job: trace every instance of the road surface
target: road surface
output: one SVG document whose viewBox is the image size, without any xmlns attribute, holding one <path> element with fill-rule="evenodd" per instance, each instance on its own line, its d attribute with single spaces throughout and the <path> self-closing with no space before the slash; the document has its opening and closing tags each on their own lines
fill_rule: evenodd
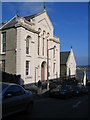
<svg viewBox="0 0 90 120">
<path fill-rule="evenodd" d="M 51 98 L 49 97 L 35 100 L 33 108 L 32 115 L 28 114 L 22 113 L 8 117 L 2 120 L 32 120 L 36 118 L 36 120 L 38 119 L 49 118 L 47 119 L 52 118 L 50 119 L 55 118 L 55 119 L 57 118 L 61 119 L 59 118 L 87 118 L 88 116 L 88 95 L 84 95 L 86 96 L 82 96 L 68 99 L 65 100 L 61 99 Z"/>
</svg>

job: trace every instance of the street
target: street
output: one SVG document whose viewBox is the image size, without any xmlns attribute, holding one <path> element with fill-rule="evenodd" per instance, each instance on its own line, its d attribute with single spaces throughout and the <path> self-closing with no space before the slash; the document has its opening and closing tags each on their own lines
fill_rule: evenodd
<svg viewBox="0 0 90 120">
<path fill-rule="evenodd" d="M 49 97 L 35 100 L 33 109 L 32 114 L 33 115 L 22 113 L 8 117 L 3 120 L 26 120 L 39 119 L 56 118 L 54 119 L 59 118 L 88 118 L 88 95 L 84 95 L 84 96 L 77 97 L 66 99 L 67 100 L 61 99 L 51 98 Z"/>
</svg>

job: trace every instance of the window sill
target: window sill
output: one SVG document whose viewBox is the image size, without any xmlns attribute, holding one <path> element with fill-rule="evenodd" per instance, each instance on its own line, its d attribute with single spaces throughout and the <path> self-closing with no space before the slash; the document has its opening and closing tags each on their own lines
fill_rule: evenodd
<svg viewBox="0 0 90 120">
<path fill-rule="evenodd" d="M 26 57 L 32 57 L 28 54 L 26 54 Z"/>
<path fill-rule="evenodd" d="M 55 61 L 56 61 L 55 57 L 54 60 Z"/>
<path fill-rule="evenodd" d="M 44 56 L 42 56 L 38 55 L 38 58 L 44 59 L 48 59 Z M 50 58 L 49 57 L 49 59 L 50 59 Z"/>
<path fill-rule="evenodd" d="M 1 55 L 5 55 L 7 53 L 5 52 L 1 52 Z"/>
<path fill-rule="evenodd" d="M 32 78 L 32 76 L 26 76 L 25 79 Z"/>
</svg>

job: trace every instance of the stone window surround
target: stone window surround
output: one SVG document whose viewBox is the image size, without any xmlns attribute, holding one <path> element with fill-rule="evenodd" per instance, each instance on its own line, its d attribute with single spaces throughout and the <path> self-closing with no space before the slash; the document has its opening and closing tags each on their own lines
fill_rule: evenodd
<svg viewBox="0 0 90 120">
<path fill-rule="evenodd" d="M 6 53 L 6 31 L 5 31 L 1 33 L 1 54 L 5 54 Z M 3 43 L 3 35 L 5 32 L 5 42 Z M 5 45 L 5 51 L 3 51 L 3 45 L 4 43 Z"/>
</svg>

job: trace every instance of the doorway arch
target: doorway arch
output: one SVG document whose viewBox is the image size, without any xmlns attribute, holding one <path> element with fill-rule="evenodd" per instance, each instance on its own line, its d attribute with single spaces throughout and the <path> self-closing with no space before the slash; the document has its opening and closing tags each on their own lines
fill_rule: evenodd
<svg viewBox="0 0 90 120">
<path fill-rule="evenodd" d="M 44 60 L 41 65 L 41 81 L 44 81 L 45 80 L 45 76 L 46 66 L 46 62 Z"/>
</svg>

